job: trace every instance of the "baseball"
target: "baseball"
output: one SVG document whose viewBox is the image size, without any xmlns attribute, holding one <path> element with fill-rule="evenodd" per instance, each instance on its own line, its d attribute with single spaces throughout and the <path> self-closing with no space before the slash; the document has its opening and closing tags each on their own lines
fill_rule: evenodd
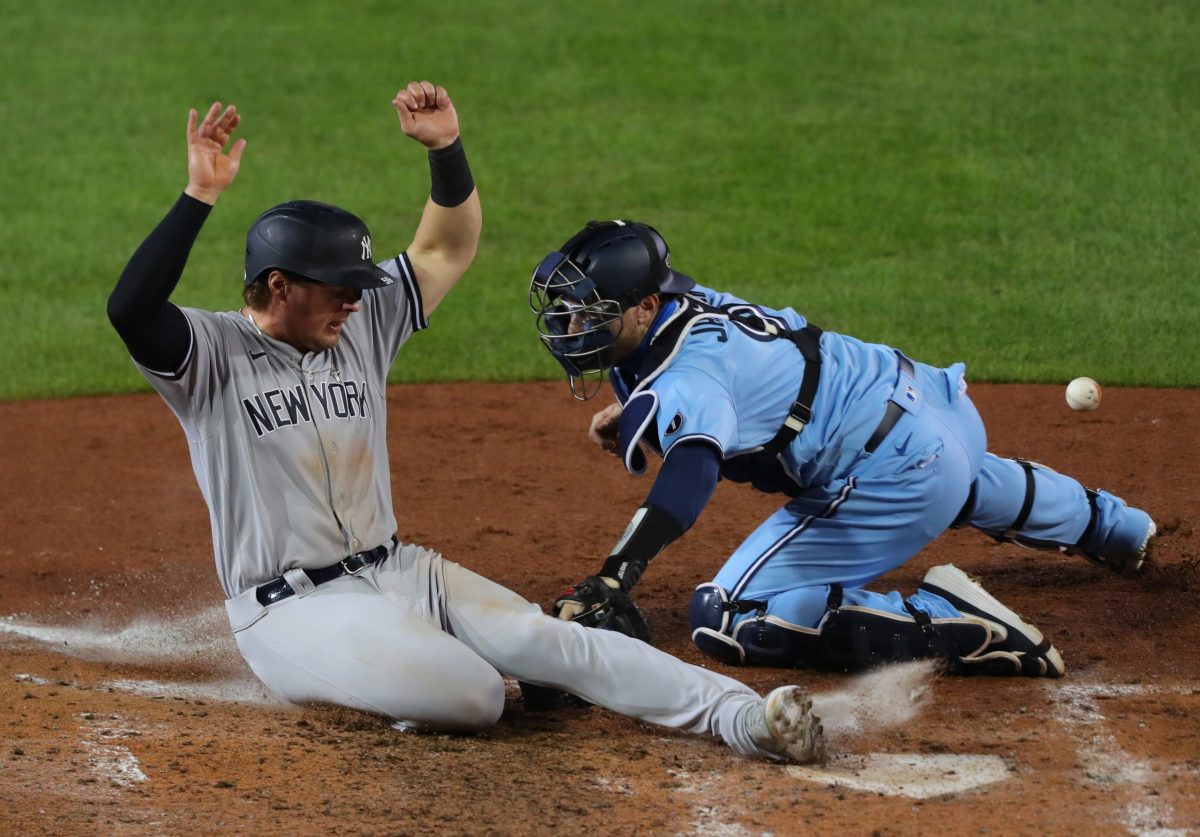
<svg viewBox="0 0 1200 837">
<path fill-rule="evenodd" d="M 1066 389 L 1066 401 L 1072 410 L 1094 410 L 1099 406 L 1101 399 L 1101 387 L 1096 381 L 1089 377 L 1077 377 L 1070 382 Z"/>
</svg>

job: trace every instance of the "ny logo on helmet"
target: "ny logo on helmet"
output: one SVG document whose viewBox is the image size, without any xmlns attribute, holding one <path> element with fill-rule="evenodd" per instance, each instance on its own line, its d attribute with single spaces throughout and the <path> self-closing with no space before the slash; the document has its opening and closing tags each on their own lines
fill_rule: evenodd
<svg viewBox="0 0 1200 837">
<path fill-rule="evenodd" d="M 372 256 L 372 247 L 369 235 L 364 235 L 361 241 L 362 254 L 361 258 L 365 261 L 371 260 Z"/>
</svg>

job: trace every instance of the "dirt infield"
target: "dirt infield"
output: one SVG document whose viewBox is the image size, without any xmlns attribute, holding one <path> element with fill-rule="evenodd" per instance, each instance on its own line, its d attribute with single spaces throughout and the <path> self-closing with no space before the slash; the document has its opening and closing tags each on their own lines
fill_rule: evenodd
<svg viewBox="0 0 1200 837">
<path fill-rule="evenodd" d="M 474 737 L 399 733 L 380 720 L 345 710 L 281 707 L 258 687 L 230 638 L 212 562 L 208 518 L 189 465 L 187 447 L 173 416 L 155 395 L 0 405 L 3 478 L 0 482 L 0 719 L 5 734 L 0 759 L 0 833 L 242 833 L 701 834 L 1200 833 L 1200 503 L 1200 392 L 1107 388 L 1104 405 L 1094 413 L 1071 413 L 1059 387 L 975 385 L 971 391 L 988 425 L 991 450 L 1044 462 L 1150 509 L 1163 530 L 1151 568 L 1134 579 L 1119 578 L 1077 559 L 997 544 L 972 531 L 951 532 L 876 586 L 911 592 L 928 566 L 951 561 L 982 577 L 989 590 L 1046 632 L 1063 654 L 1069 671 L 1062 681 L 939 678 L 921 715 L 899 728 L 845 730 L 831 742 L 832 762 L 812 771 L 745 760 L 712 741 L 653 728 L 597 709 L 528 715 L 514 699 L 493 731 Z M 651 484 L 628 476 L 584 439 L 589 407 L 572 403 L 562 384 L 508 385 L 402 386 L 389 390 L 393 485 L 401 539 L 421 543 L 542 603 L 597 564 Z M 724 484 L 694 530 L 657 560 L 637 592 L 662 648 L 700 664 L 685 631 L 687 596 L 777 502 L 747 489 Z M 797 680 L 826 695 L 846 687 L 849 677 L 783 670 L 720 668 L 761 690 Z"/>
</svg>

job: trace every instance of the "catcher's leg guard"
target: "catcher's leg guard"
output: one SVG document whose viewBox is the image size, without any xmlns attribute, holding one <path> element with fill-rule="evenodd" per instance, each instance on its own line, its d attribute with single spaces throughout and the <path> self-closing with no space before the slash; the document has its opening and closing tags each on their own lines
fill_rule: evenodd
<svg viewBox="0 0 1200 837">
<path fill-rule="evenodd" d="M 1020 459 L 1005 459 L 989 454 L 964 506 L 953 526 L 969 524 L 998 540 L 1016 543 L 1026 547 L 1077 554 L 1119 572 L 1133 571 L 1140 567 L 1156 528 L 1149 515 L 1139 509 L 1132 508 L 1107 491 L 1086 489 L 1073 479 L 1039 464 Z"/>
<path fill-rule="evenodd" d="M 963 661 L 985 652 L 993 638 L 993 631 L 983 620 L 967 615 L 957 618 L 932 618 L 922 610 L 906 603 L 907 615 L 902 615 L 859 605 L 840 606 L 840 588 L 835 587 L 831 593 L 830 609 L 822 623 L 820 633 L 821 650 L 826 667 L 849 672 L 860 671 L 880 664 L 927 658 L 944 659 L 949 671 L 956 673 L 965 671 Z"/>
<path fill-rule="evenodd" d="M 804 627 L 766 613 L 764 601 L 730 601 L 725 591 L 716 584 L 706 583 L 695 589 L 690 608 L 693 641 L 703 653 L 728 664 L 820 668 L 856 672 L 879 664 L 925 658 L 942 658 L 951 672 L 965 671 L 963 660 L 974 660 L 970 672 L 1011 674 L 1021 670 L 1008 656 L 997 664 L 981 658 L 995 639 L 995 633 L 986 621 L 970 614 L 955 618 L 932 618 L 918 608 L 906 604 L 907 614 L 898 614 L 861 605 L 842 605 L 842 591 L 839 585 L 831 585 L 826 612 L 817 628 Z M 754 614 L 748 618 L 736 619 L 737 614 Z"/>
<path fill-rule="evenodd" d="M 922 582 L 920 590 L 940 597 L 949 603 L 968 619 L 974 619 L 987 627 L 991 635 L 986 645 L 959 657 L 958 673 L 1060 677 L 1065 669 L 1061 655 L 1037 629 L 998 601 L 965 573 L 952 564 L 931 568 Z"/>
<path fill-rule="evenodd" d="M 790 667 L 814 663 L 818 656 L 815 651 L 819 630 L 795 625 L 765 612 L 766 603 L 752 600 L 730 601 L 724 589 L 713 583 L 703 583 L 696 588 L 689 609 L 693 642 L 705 654 L 727 664 Z M 733 625 L 734 615 L 755 612 L 754 618 L 745 619 Z"/>
</svg>

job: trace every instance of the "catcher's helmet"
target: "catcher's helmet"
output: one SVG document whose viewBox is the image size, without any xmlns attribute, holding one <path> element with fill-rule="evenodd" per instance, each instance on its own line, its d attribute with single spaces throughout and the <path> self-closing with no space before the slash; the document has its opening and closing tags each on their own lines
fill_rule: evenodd
<svg viewBox="0 0 1200 837">
<path fill-rule="evenodd" d="M 257 218 L 247 235 L 244 283 L 249 285 L 270 270 L 277 269 L 296 276 L 339 286 L 365 290 L 391 285 L 394 279 L 373 263 L 370 234 L 364 222 L 350 212 L 328 204 L 307 200 L 295 200 L 272 207 Z"/>
<path fill-rule="evenodd" d="M 531 279 L 529 303 L 537 318 L 537 327 L 543 343 L 567 373 L 573 396 L 583 401 L 597 393 L 603 374 L 612 365 L 611 348 L 616 336 L 609 331 L 609 323 L 620 321 L 624 312 L 650 294 L 680 294 L 695 286 L 695 281 L 671 268 L 668 244 L 654 228 L 639 222 L 617 220 L 604 222 L 591 221 L 558 250 L 548 254 L 536 268 Z M 577 329 L 570 331 L 573 318 Z"/>
</svg>

